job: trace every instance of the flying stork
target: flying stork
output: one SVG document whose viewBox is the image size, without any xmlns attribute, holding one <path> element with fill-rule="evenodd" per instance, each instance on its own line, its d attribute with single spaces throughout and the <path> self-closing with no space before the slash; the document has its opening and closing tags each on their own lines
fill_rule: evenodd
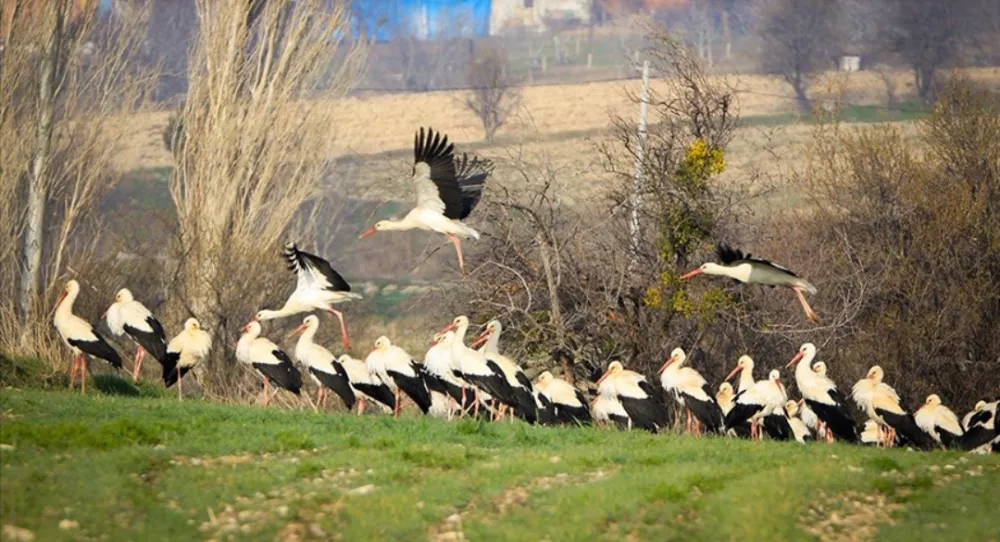
<svg viewBox="0 0 1000 542">
<path fill-rule="evenodd" d="M 343 345 L 350 350 L 350 344 L 342 312 L 331 308 L 335 304 L 356 299 L 362 299 L 361 295 L 350 291 L 351 287 L 341 275 L 335 271 L 327 260 L 299 249 L 295 243 L 290 243 L 285 246 L 284 253 L 288 267 L 297 277 L 297 287 L 279 310 L 264 309 L 258 312 L 253 320 L 259 322 L 317 310 L 328 312 L 336 316 L 340 324 Z"/>
<path fill-rule="evenodd" d="M 414 163 L 412 171 L 412 178 L 417 197 L 417 205 L 400 220 L 382 220 L 361 234 L 359 240 L 380 231 L 421 229 L 445 234 L 454 244 L 458 257 L 461 272 L 465 274 L 464 261 L 461 245 L 461 238 L 479 239 L 480 233 L 462 222 L 470 215 L 480 200 L 486 180 L 493 170 L 493 162 L 474 157 L 470 160 L 464 152 L 460 160 L 454 154 L 454 146 L 448 142 L 448 138 L 430 128 L 420 128 L 414 139 Z"/>
<path fill-rule="evenodd" d="M 804 310 L 808 319 L 817 323 L 818 318 L 804 297 L 803 291 L 813 294 L 817 292 L 815 287 L 787 268 L 767 260 L 753 256 L 749 253 L 744 255 L 741 250 L 732 248 L 724 242 L 717 245 L 716 252 L 721 264 L 708 262 L 680 277 L 681 281 L 701 274 L 725 276 L 742 283 L 760 284 L 771 287 L 778 286 L 789 287 L 794 291 Z"/>
</svg>

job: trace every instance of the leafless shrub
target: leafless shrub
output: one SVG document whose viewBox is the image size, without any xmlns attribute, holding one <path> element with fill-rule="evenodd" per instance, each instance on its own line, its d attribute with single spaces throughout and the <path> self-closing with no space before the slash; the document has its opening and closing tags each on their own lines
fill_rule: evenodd
<svg viewBox="0 0 1000 542">
<path fill-rule="evenodd" d="M 15 3 L 11 12 L 0 65 L 0 178 L 0 321 L 3 349 L 22 355 L 53 354 L 54 336 L 49 318 L 55 294 L 68 276 L 100 269 L 114 256 L 112 240 L 100 235 L 101 221 L 94 209 L 122 176 L 112 165 L 127 133 L 126 116 L 142 108 L 155 84 L 156 70 L 139 67 L 135 61 L 145 32 L 146 9 L 138 8 L 109 19 L 98 19 L 95 10 L 76 10 L 70 0 L 55 0 L 40 4 L 42 9 L 29 9 L 22 3 Z"/>
<path fill-rule="evenodd" d="M 183 136 L 173 138 L 175 167 L 170 180 L 170 192 L 177 211 L 179 231 L 171 253 L 177 265 L 170 306 L 182 316 L 195 315 L 215 334 L 218 347 L 206 367 L 210 393 L 219 394 L 236 389 L 231 348 L 240 327 L 263 305 L 283 303 L 278 285 L 291 281 L 281 262 L 281 248 L 291 231 L 303 232 L 301 206 L 315 197 L 319 181 L 328 172 L 326 158 L 336 121 L 328 101 L 344 95 L 358 77 L 364 51 L 360 44 L 343 44 L 340 37 L 350 34 L 350 11 L 343 3 L 309 0 L 294 3 L 266 2 L 250 17 L 251 6 L 243 0 L 197 0 L 199 30 L 189 63 L 189 92 L 178 118 Z"/>
<path fill-rule="evenodd" d="M 464 105 L 481 121 L 487 142 L 493 142 L 497 131 L 521 105 L 521 92 L 515 81 L 508 73 L 507 55 L 502 49 L 489 47 L 477 51 L 468 68 L 466 81 L 470 89 Z"/>
</svg>

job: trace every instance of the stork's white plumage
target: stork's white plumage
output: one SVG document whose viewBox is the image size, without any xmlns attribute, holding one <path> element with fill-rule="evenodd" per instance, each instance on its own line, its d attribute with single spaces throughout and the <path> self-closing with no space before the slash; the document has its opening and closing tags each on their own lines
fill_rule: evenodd
<svg viewBox="0 0 1000 542">
<path fill-rule="evenodd" d="M 754 361 L 749 355 L 742 355 L 738 360 L 736 365 L 732 371 L 726 376 L 725 381 L 729 380 L 738 373 L 740 375 L 736 392 L 737 394 L 749 390 L 756 382 L 752 374 L 755 366 Z"/>
<path fill-rule="evenodd" d="M 317 403 L 325 408 L 328 390 L 333 390 L 343 401 L 348 410 L 352 410 L 357 399 L 345 369 L 331 352 L 314 341 L 319 325 L 318 316 L 310 315 L 303 319 L 303 323 L 290 333 L 288 337 L 301 334 L 295 347 L 294 354 L 296 359 L 303 364 L 318 388 Z"/>
<path fill-rule="evenodd" d="M 817 416 L 833 433 L 838 439 L 854 443 L 858 440 L 856 424 L 848 413 L 848 407 L 846 398 L 831 379 L 812 370 L 811 365 L 816 355 L 816 347 L 811 343 L 804 343 L 786 367 L 795 366 L 795 373 L 796 385 L 806 404 L 815 412 Z"/>
<path fill-rule="evenodd" d="M 350 384 L 358 400 L 358 416 L 364 413 L 366 399 L 371 400 L 384 412 L 392 412 L 395 405 L 395 398 L 392 390 L 376 375 L 368 371 L 365 361 L 343 354 L 337 360 L 347 373 Z"/>
<path fill-rule="evenodd" d="M 733 386 L 728 382 L 722 382 L 716 394 L 716 400 L 724 416 L 732 409 L 734 404 L 735 392 Z"/>
<path fill-rule="evenodd" d="M 633 425 L 652 432 L 656 432 L 667 427 L 668 419 L 666 409 L 659 399 L 655 387 L 641 374 L 625 369 L 620 361 L 612 361 L 606 371 L 598 381 L 598 394 L 617 399 L 622 405 L 629 416 Z"/>
<path fill-rule="evenodd" d="M 268 405 L 271 398 L 270 383 L 287 390 L 298 396 L 302 385 L 301 373 L 292 363 L 286 353 L 273 342 L 261 336 L 261 324 L 256 321 L 252 321 L 243 327 L 241 336 L 236 345 L 236 354 L 237 360 L 251 366 L 263 378 L 265 395 L 264 406 Z"/>
<path fill-rule="evenodd" d="M 104 314 L 108 326 L 114 335 L 119 336 L 126 334 L 136 342 L 137 348 L 133 366 L 133 382 L 137 381 L 141 365 L 147 350 L 162 366 L 162 378 L 166 384 L 169 375 L 177 370 L 171 359 L 168 359 L 166 334 L 161 324 L 143 304 L 135 299 L 130 290 L 126 288 L 122 288 L 117 292 L 113 303 Z"/>
<path fill-rule="evenodd" d="M 420 229 L 433 231 L 447 235 L 455 246 L 461 270 L 465 272 L 460 238 L 479 238 L 479 233 L 461 221 L 467 218 L 480 200 L 485 183 L 493 168 L 492 162 L 474 157 L 471 161 L 464 153 L 461 159 L 455 157 L 453 144 L 449 144 L 447 136 L 420 128 L 414 139 L 414 162 L 412 178 L 417 197 L 417 205 L 402 220 L 382 220 L 361 234 L 360 239 L 380 231 Z"/>
<path fill-rule="evenodd" d="M 822 438 L 831 443 L 834 439 L 833 434 L 823 423 L 809 406 L 805 403 L 804 399 L 799 399 L 799 405 L 801 418 L 808 428 L 815 432 L 817 439 Z M 812 364 L 812 370 L 817 373 L 824 376 L 826 375 L 826 364 L 820 360 Z"/>
<path fill-rule="evenodd" d="M 997 422 L 997 417 L 1000 412 L 997 401 L 988 402 L 980 399 L 976 404 L 973 410 L 966 415 L 963 419 L 964 434 L 960 444 L 964 449 L 979 453 L 989 453 L 1000 450 L 1000 434 L 998 430 L 1000 426 Z"/>
<path fill-rule="evenodd" d="M 760 426 L 765 416 L 783 408 L 787 395 L 780 380 L 780 372 L 772 369 L 767 380 L 755 382 L 753 386 L 747 390 L 739 393 L 736 397 L 734 406 L 726 416 L 725 421 L 726 428 L 736 428 L 748 421 L 751 423 L 750 437 L 760 439 L 762 435 Z"/>
<path fill-rule="evenodd" d="M 792 433 L 792 436 L 797 442 L 805 444 L 806 440 L 812 438 L 812 434 L 804 422 L 798 417 L 799 413 L 798 403 L 793 400 L 787 400 L 784 408 L 788 423 Z"/>
<path fill-rule="evenodd" d="M 469 405 L 467 400 L 472 394 L 465 392 L 468 385 L 465 381 L 455 375 L 453 371 L 452 354 L 452 343 L 455 338 L 455 331 L 435 334 L 434 339 L 424 358 L 425 382 L 429 390 L 445 394 L 454 400 L 454 406 L 458 408 L 463 416 Z M 447 414 L 450 419 L 452 414 L 451 403 L 450 401 Z"/>
<path fill-rule="evenodd" d="M 488 321 L 482 334 L 470 347 L 474 348 L 481 343 L 479 351 L 487 356 L 487 363 L 495 374 L 499 372 L 503 374 L 513 393 L 514 404 L 509 405 L 519 417 L 531 423 L 536 421 L 537 416 L 533 385 L 520 366 L 512 359 L 500 353 L 499 348 L 499 338 L 502 331 L 502 324 L 497 320 Z M 496 363 L 495 367 L 489 363 Z"/>
<path fill-rule="evenodd" d="M 175 368 L 164 376 L 166 387 L 170 387 L 176 382 L 178 387 L 178 398 L 182 399 L 182 378 L 206 357 L 212 348 L 212 339 L 210 334 L 202 329 L 198 320 L 194 318 L 189 318 L 185 321 L 183 330 L 167 343 L 167 352 L 168 362 L 165 366 L 169 365 Z"/>
<path fill-rule="evenodd" d="M 865 377 L 857 382 L 852 388 L 852 397 L 857 404 L 869 417 L 887 429 L 882 432 L 884 446 L 893 446 L 897 441 L 897 433 L 903 436 L 906 441 L 920 448 L 930 448 L 933 444 L 932 439 L 916 423 L 912 415 L 903 405 L 896 391 L 890 386 L 883 382 L 884 372 L 880 366 L 876 365 L 871 367 Z"/>
<path fill-rule="evenodd" d="M 938 443 L 949 449 L 957 446 L 964 434 L 961 422 L 953 411 L 943 404 L 938 394 L 932 394 L 927 397 L 925 402 L 914 414 L 915 423 Z"/>
<path fill-rule="evenodd" d="M 400 393 L 405 393 L 420 409 L 426 415 L 432 404 L 432 399 L 423 378 L 423 367 L 416 363 L 406 351 L 395 345 L 385 336 L 380 336 L 375 342 L 375 347 L 367 356 L 365 361 L 368 372 L 375 373 L 394 393 L 395 397 L 394 416 L 398 417 L 400 409 Z"/>
<path fill-rule="evenodd" d="M 702 423 L 711 432 L 719 432 L 723 427 L 723 414 L 707 382 L 698 371 L 692 368 L 683 366 L 687 358 L 686 354 L 682 348 L 675 348 L 672 352 L 670 358 L 660 367 L 661 379 L 661 385 L 668 394 L 673 394 L 678 403 L 686 409 L 687 417 L 686 432 L 690 433 L 693 425 L 696 434 L 700 436 Z"/>
<path fill-rule="evenodd" d="M 589 424 L 592 418 L 586 399 L 581 391 L 565 380 L 554 376 L 551 372 L 545 371 L 536 378 L 535 389 L 553 405 L 555 418 L 557 423 L 568 424 L 576 423 Z"/>
<path fill-rule="evenodd" d="M 618 399 L 613 396 L 598 394 L 592 402 L 590 408 L 593 421 L 599 426 L 604 426 L 612 424 L 621 429 L 631 429 L 633 425 L 628 413 Z"/>
<path fill-rule="evenodd" d="M 70 279 L 62 290 L 56 303 L 56 307 L 53 323 L 64 342 L 72 351 L 73 356 L 69 388 L 72 388 L 78 371 L 81 382 L 81 392 L 85 392 L 86 367 L 84 354 L 103 359 L 117 369 L 122 369 L 122 362 L 117 352 L 107 342 L 87 321 L 73 314 L 73 306 L 80 292 L 80 287 L 78 281 Z"/>
<path fill-rule="evenodd" d="M 451 354 L 453 362 L 457 362 L 459 370 L 457 375 L 474 387 L 476 397 L 473 403 L 474 414 L 478 415 L 479 405 L 483 401 L 482 392 L 486 392 L 498 401 L 508 404 L 515 404 L 516 398 L 505 376 L 495 364 L 491 367 L 487 356 L 483 353 L 470 348 L 463 343 L 469 326 L 468 316 L 460 315 L 453 320 L 442 332 L 455 331 L 455 336 L 452 342 L 452 349 Z"/>
<path fill-rule="evenodd" d="M 327 260 L 298 249 L 295 243 L 288 243 L 284 250 L 284 256 L 290 270 L 296 274 L 297 280 L 296 288 L 283 306 L 277 310 L 261 310 L 255 315 L 254 321 L 262 321 L 280 318 L 317 310 L 328 312 L 336 316 L 340 324 L 343 345 L 349 349 L 350 344 L 342 312 L 333 309 L 331 305 L 363 297 L 359 294 L 351 292 L 350 286 L 342 276 L 334 270 Z"/>
</svg>

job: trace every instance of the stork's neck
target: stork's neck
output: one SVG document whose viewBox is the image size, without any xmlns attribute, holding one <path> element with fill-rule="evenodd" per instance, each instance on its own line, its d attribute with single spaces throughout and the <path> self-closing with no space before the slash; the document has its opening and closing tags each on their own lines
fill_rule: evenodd
<svg viewBox="0 0 1000 542">
<path fill-rule="evenodd" d="M 72 315 L 74 303 L 78 295 L 78 290 L 73 292 L 67 293 L 66 297 L 62 300 L 56 308 L 55 315 L 56 318 L 63 319 Z"/>
<path fill-rule="evenodd" d="M 467 324 L 457 326 L 454 337 L 452 340 L 452 353 L 456 358 L 462 354 L 467 347 L 464 343 L 465 336 L 468 328 Z"/>
<path fill-rule="evenodd" d="M 806 353 L 799 361 L 795 369 L 796 381 L 807 381 L 810 377 L 814 377 L 818 375 L 811 369 L 813 358 L 814 360 L 815 354 L 813 353 Z"/>
<path fill-rule="evenodd" d="M 742 392 L 750 389 L 754 384 L 753 376 L 752 375 L 753 367 L 745 367 L 741 370 L 738 386 L 738 391 Z"/>
<path fill-rule="evenodd" d="M 739 267 L 732 267 L 710 263 L 705 265 L 703 272 L 708 275 L 723 276 L 743 281 L 746 281 L 745 272 Z"/>
<path fill-rule="evenodd" d="M 499 350 L 498 346 L 499 340 L 499 333 L 490 333 L 488 336 L 486 341 L 480 351 L 486 354 L 499 354 Z"/>
<path fill-rule="evenodd" d="M 414 212 L 418 210 L 416 208 L 399 220 L 386 219 L 381 222 L 380 230 L 409 230 L 418 226 L 419 222 L 415 219 Z"/>
<path fill-rule="evenodd" d="M 281 308 L 277 310 L 272 310 L 264 309 L 259 312 L 259 320 L 270 320 L 290 316 L 297 313 L 292 307 L 290 307 L 287 301 L 286 304 Z"/>
</svg>

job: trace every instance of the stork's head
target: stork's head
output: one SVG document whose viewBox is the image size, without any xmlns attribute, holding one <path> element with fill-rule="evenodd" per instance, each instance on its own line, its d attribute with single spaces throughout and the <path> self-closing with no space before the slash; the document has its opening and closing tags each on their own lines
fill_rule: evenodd
<svg viewBox="0 0 1000 542">
<path fill-rule="evenodd" d="M 384 231 L 390 228 L 390 222 L 386 220 L 382 220 L 377 222 L 374 226 L 366 230 L 359 235 L 359 239 L 362 239 L 371 235 L 379 231 Z"/>
<path fill-rule="evenodd" d="M 597 384 L 601 384 L 604 380 L 611 376 L 621 373 L 624 369 L 623 365 L 618 361 L 612 361 L 609 365 L 606 371 L 598 381 Z"/>
<path fill-rule="evenodd" d="M 385 336 L 381 336 L 374 342 L 375 350 L 383 350 L 391 346 L 391 341 Z"/>
<path fill-rule="evenodd" d="M 243 327 L 241 331 L 243 335 L 250 335 L 255 337 L 260 335 L 261 331 L 261 326 L 259 322 L 252 320 Z"/>
<path fill-rule="evenodd" d="M 537 377 L 536 384 L 543 387 L 550 383 L 554 377 L 550 371 L 545 371 Z"/>
<path fill-rule="evenodd" d="M 679 280 L 685 280 L 702 274 L 713 275 L 722 275 L 726 274 L 726 267 L 713 262 L 706 262 L 697 268 L 681 276 Z"/>
<path fill-rule="evenodd" d="M 469 325 L 469 321 L 468 316 L 462 315 L 455 318 L 452 323 L 447 326 L 441 330 L 442 333 L 455 330 L 462 328 L 467 329 Z"/>
<path fill-rule="evenodd" d="M 719 387 L 716 397 L 719 398 L 731 398 L 734 394 L 734 390 L 732 385 L 728 382 L 723 382 Z"/>
<path fill-rule="evenodd" d="M 825 376 L 827 372 L 827 367 L 824 361 L 816 361 L 812 366 L 812 370 L 816 373 Z"/>
<path fill-rule="evenodd" d="M 978 400 L 973 409 L 975 411 L 979 411 L 984 409 L 987 405 L 986 401 L 984 400 Z"/>
<path fill-rule="evenodd" d="M 738 360 L 735 368 L 728 374 L 724 380 L 729 380 L 742 370 L 743 371 L 752 371 L 754 367 L 754 362 L 752 358 L 748 355 L 742 355 Z"/>
<path fill-rule="evenodd" d="M 924 406 L 933 407 L 940 406 L 942 403 L 941 398 L 936 394 L 930 394 L 925 401 Z"/>
<path fill-rule="evenodd" d="M 483 343 L 492 336 L 501 334 L 502 326 L 498 320 L 490 320 L 485 327 L 483 331 L 476 340 L 470 347 L 474 348 Z"/>
<path fill-rule="evenodd" d="M 782 391 L 784 390 L 783 385 L 780 380 L 780 373 L 778 369 L 774 369 L 769 372 L 768 380 L 773 383 Z"/>
<path fill-rule="evenodd" d="M 187 319 L 184 323 L 184 329 L 187 331 L 195 331 L 200 329 L 200 322 L 195 318 L 192 317 Z"/>
<path fill-rule="evenodd" d="M 871 367 L 865 377 L 877 383 L 881 382 L 884 377 L 884 371 L 879 365 L 875 365 Z"/>
<path fill-rule="evenodd" d="M 130 302 L 134 300 L 133 294 L 131 292 L 128 288 L 122 288 L 116 293 L 115 298 L 115 303 L 126 303 Z"/>
<path fill-rule="evenodd" d="M 58 298 L 56 305 L 58 306 L 66 297 L 70 296 L 75 299 L 75 297 L 79 294 L 80 286 L 78 282 L 74 279 L 70 279 L 65 285 Z"/>
<path fill-rule="evenodd" d="M 794 400 L 787 400 L 784 406 L 786 413 L 789 417 L 793 417 L 797 415 L 799 408 L 798 403 Z"/>
<path fill-rule="evenodd" d="M 797 353 L 787 365 L 787 367 L 792 367 L 797 362 L 805 358 L 808 362 L 816 355 L 816 346 L 812 343 L 804 343 L 799 349 Z"/>
<path fill-rule="evenodd" d="M 319 321 L 317 316 L 313 315 L 307 315 L 303 320 L 301 324 L 288 335 L 289 338 L 297 334 L 307 331 L 312 331 L 318 328 Z"/>
<path fill-rule="evenodd" d="M 675 363 L 679 365 L 683 364 L 686 359 L 686 354 L 682 348 L 678 347 L 672 351 L 670 356 L 657 372 L 661 373 L 667 369 L 671 365 Z"/>
</svg>

